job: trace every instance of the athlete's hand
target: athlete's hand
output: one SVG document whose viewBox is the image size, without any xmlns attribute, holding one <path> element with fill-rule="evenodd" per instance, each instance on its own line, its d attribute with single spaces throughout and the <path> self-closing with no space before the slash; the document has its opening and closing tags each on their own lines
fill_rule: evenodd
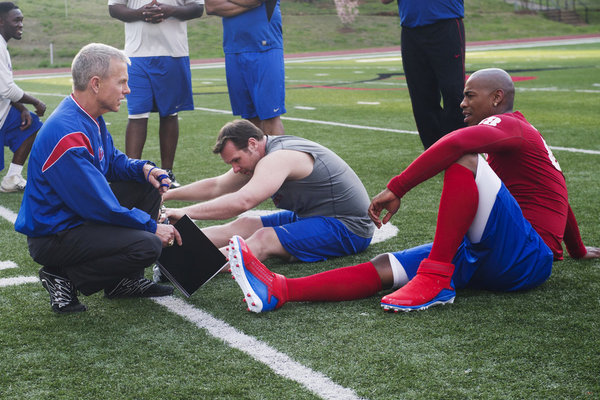
<svg viewBox="0 0 600 400">
<path fill-rule="evenodd" d="M 378 228 L 387 223 L 398 210 L 401 203 L 401 199 L 388 189 L 386 189 L 373 198 L 368 209 L 368 215 Z M 380 217 L 381 213 L 385 209 L 387 212 L 381 221 Z"/>
<path fill-rule="evenodd" d="M 31 114 L 30 114 L 29 110 L 25 109 L 21 112 L 21 123 L 20 130 L 22 130 L 22 131 L 27 129 L 31 126 L 32 122 Z"/>
<path fill-rule="evenodd" d="M 582 257 L 582 259 L 593 259 L 600 258 L 600 248 L 596 247 L 586 246 L 586 248 L 587 252 L 585 256 Z"/>
<path fill-rule="evenodd" d="M 181 209 L 173 208 L 165 208 L 164 213 L 164 214 L 169 221 L 169 223 L 173 224 L 175 223 L 185 215 L 185 211 Z"/>
</svg>

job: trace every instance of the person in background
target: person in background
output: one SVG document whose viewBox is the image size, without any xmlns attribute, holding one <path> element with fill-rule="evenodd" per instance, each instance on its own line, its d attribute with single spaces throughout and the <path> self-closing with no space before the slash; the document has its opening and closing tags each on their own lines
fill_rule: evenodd
<svg viewBox="0 0 600 400">
<path fill-rule="evenodd" d="M 223 29 L 223 48 L 225 55 L 226 78 L 233 115 L 239 115 L 253 123 L 268 135 L 284 135 L 284 129 L 280 116 L 285 113 L 285 81 L 282 24 L 279 0 L 262 1 L 258 0 L 206 0 L 206 14 L 222 16 Z M 275 6 L 271 11 L 268 6 Z M 270 10 L 272 15 L 267 15 Z"/>
<path fill-rule="evenodd" d="M 175 177 L 173 169 L 179 134 L 178 112 L 194 109 L 187 32 L 187 21 L 202 16 L 204 8 L 202 0 L 165 0 L 161 2 L 144 0 L 108 0 L 110 16 L 125 23 L 125 53 L 130 57 L 131 63 L 128 68 L 131 92 L 127 97 L 129 119 L 126 131 L 125 153 L 129 156 L 137 159 L 141 158 L 147 135 L 148 118 L 152 112 L 159 112 L 159 135 L 161 158 L 161 167 L 167 171 L 173 188 L 180 186 Z"/>
<path fill-rule="evenodd" d="M 397 0 L 401 26 L 401 47 L 402 63 L 412 105 L 413 113 L 421 141 L 426 149 L 444 135 L 464 126 L 460 109 L 465 79 L 465 34 L 463 21 L 464 15 L 464 0 L 425 0 L 421 1 L 405 0 Z M 394 0 L 380 0 L 386 5 Z"/>
<path fill-rule="evenodd" d="M 0 192 L 13 192 L 25 190 L 26 182 L 22 175 L 23 166 L 30 152 L 37 133 L 43 124 L 38 118 L 43 116 L 46 110 L 46 105 L 38 99 L 26 93 L 14 83 L 11 60 L 7 47 L 7 42 L 11 39 L 19 40 L 22 38 L 24 17 L 18 6 L 11 2 L 0 2 L 0 137 L 0 143 L 4 146 L 8 146 L 13 153 L 12 161 L 6 174 L 0 183 Z M 4 151 L 0 151 L 0 172 L 4 167 Z M 32 104 L 35 108 L 35 114 L 29 111 L 23 104 Z"/>
</svg>

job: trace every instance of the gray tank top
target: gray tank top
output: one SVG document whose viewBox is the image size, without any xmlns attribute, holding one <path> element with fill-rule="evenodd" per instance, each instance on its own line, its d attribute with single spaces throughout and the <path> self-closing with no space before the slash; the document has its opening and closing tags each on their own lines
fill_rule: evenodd
<svg viewBox="0 0 600 400">
<path fill-rule="evenodd" d="M 332 217 L 338 219 L 353 233 L 364 238 L 371 238 L 374 232 L 374 225 L 368 216 L 367 211 L 370 203 L 370 199 L 364 186 L 359 178 L 346 162 L 332 151 L 314 142 L 299 137 L 283 135 L 284 136 L 267 136 L 266 154 L 282 149 L 300 151 L 310 154 L 314 160 L 313 170 L 311 174 L 300 180 L 285 181 L 272 198 L 276 207 L 293 211 L 301 218 L 316 216 Z"/>
</svg>

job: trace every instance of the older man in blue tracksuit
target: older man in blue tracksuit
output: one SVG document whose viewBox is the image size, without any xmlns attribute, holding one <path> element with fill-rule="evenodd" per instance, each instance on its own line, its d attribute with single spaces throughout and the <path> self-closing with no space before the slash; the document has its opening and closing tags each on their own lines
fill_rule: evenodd
<svg viewBox="0 0 600 400">
<path fill-rule="evenodd" d="M 27 235 L 30 254 L 35 261 L 43 265 L 39 273 L 42 284 L 49 291 L 51 308 L 58 313 L 85 311 L 86 307 L 77 300 L 77 289 L 86 296 L 103 289 L 108 298 L 160 296 L 172 293 L 173 287 L 158 285 L 142 277 L 144 268 L 151 265 L 160 255 L 162 247 L 182 239 L 172 226 L 156 223 L 162 192 L 166 191 L 170 182 L 164 170 L 157 169 L 150 162 L 130 159 L 116 148 L 101 114 L 111 111 L 116 112 L 129 89 L 127 85 L 127 57 L 120 51 L 107 45 L 91 44 L 84 47 L 75 58 L 72 65 L 73 93 L 63 100 L 40 131 L 32 149 L 28 169 L 28 182 L 15 226 L 17 231 Z"/>
</svg>

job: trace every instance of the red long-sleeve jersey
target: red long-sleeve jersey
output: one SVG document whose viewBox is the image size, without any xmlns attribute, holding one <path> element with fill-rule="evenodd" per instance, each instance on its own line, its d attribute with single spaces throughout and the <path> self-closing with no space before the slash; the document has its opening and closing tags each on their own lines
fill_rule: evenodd
<svg viewBox="0 0 600 400">
<path fill-rule="evenodd" d="M 397 196 L 401 198 L 413 187 L 443 171 L 465 154 L 486 153 L 489 164 L 502 181 L 521 207 L 523 214 L 553 252 L 556 260 L 562 259 L 563 255 L 562 242 L 564 238 L 568 253 L 576 259 L 586 255 L 586 249 L 582 242 L 574 215 L 569 205 L 565 180 L 558 163 L 541 135 L 525 118 L 519 111 L 488 117 L 477 125 L 460 129 L 445 136 L 429 148 L 414 161 L 399 175 L 391 179 L 387 187 Z"/>
</svg>

